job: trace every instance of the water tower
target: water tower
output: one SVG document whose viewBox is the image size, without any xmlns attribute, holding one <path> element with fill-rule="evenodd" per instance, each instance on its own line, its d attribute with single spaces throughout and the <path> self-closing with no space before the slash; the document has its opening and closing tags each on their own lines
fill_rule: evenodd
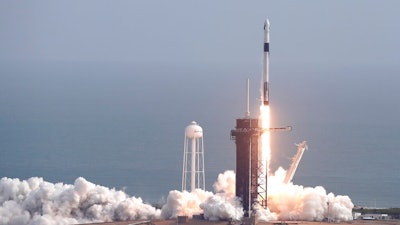
<svg viewBox="0 0 400 225">
<path fill-rule="evenodd" d="M 183 163 L 182 184 L 182 191 L 189 190 L 193 192 L 196 189 L 201 189 L 205 190 L 205 184 L 204 161 L 204 157 L 203 134 L 203 129 L 194 121 L 187 126 L 185 130 L 184 147 Z"/>
</svg>

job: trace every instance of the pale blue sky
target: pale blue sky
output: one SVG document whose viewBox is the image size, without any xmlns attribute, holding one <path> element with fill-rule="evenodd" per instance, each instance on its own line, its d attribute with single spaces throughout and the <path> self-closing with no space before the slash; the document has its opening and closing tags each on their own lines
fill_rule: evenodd
<svg viewBox="0 0 400 225">
<path fill-rule="evenodd" d="M 29 1 L 1 0 L 0 5 L 0 176 L 27 178 L 33 176 L 41 176 L 54 182 L 72 182 L 77 176 L 83 176 L 96 183 L 119 187 L 127 186 L 130 193 L 156 198 L 180 186 L 181 162 L 184 127 L 194 119 L 204 128 L 208 190 L 219 173 L 235 167 L 234 142 L 229 139 L 229 132 L 235 125 L 235 119 L 244 116 L 244 89 L 246 77 L 251 79 L 251 115 L 257 117 L 259 104 L 264 20 L 268 17 L 271 23 L 270 66 L 272 126 L 293 126 L 293 132 L 272 134 L 273 166 L 281 165 L 287 168 L 296 148 L 293 144 L 306 140 L 310 150 L 306 153 L 294 181 L 304 185 L 321 185 L 339 194 L 351 194 L 359 202 L 375 194 L 381 183 L 370 184 L 370 177 L 380 178 L 392 191 L 381 193 L 395 200 L 398 195 L 400 145 L 398 136 L 400 124 L 399 77 L 400 1 L 393 0 L 279 1 L 106 1 L 99 0 L 71 1 Z M 334 181 L 338 174 L 350 177 L 342 181 Z M 164 178 L 162 190 L 157 180 L 152 177 Z M 383 197 L 377 195 L 375 199 L 387 202 Z M 355 177 L 363 181 L 353 183 Z"/>
<path fill-rule="evenodd" d="M 400 2 L 396 1 L 255 1 L 248 2 L 238 1 L 92 1 L 1 1 L 0 6 L 0 60 L 47 60 L 151 62 L 157 61 L 162 62 L 220 63 L 225 62 L 231 63 L 252 64 L 260 62 L 263 20 L 268 16 L 271 21 L 271 59 L 275 65 L 293 65 L 307 63 L 316 65 L 354 64 L 395 65 L 397 61 L 400 16 L 398 12 Z"/>
</svg>

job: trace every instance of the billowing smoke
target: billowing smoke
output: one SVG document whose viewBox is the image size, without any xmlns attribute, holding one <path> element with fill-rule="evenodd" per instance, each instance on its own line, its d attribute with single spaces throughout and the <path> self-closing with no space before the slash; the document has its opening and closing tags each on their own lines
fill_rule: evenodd
<svg viewBox="0 0 400 225">
<path fill-rule="evenodd" d="M 39 224 L 43 225 L 52 224 L 72 224 L 99 221 L 131 220 L 142 219 L 151 219 L 160 217 L 161 211 L 149 205 L 143 203 L 140 198 L 130 197 L 123 192 L 90 183 L 83 178 L 76 178 L 74 185 L 70 185 L 59 183 L 54 184 L 44 181 L 42 178 L 34 177 L 27 180 L 4 178 L 0 179 L 0 224 L 17 225 L 29 224 L 34 225 Z"/>
<path fill-rule="evenodd" d="M 176 190 L 170 192 L 167 198 L 167 203 L 162 208 L 162 218 L 175 218 L 178 216 L 187 216 L 192 217 L 193 215 L 204 214 L 205 219 L 211 220 L 240 219 L 243 215 L 243 209 L 240 205 L 239 201 L 235 196 L 235 173 L 232 171 L 226 171 L 222 174 L 219 174 L 217 182 L 214 184 L 215 194 L 198 189 L 190 193 L 186 191 L 181 192 Z"/>
<path fill-rule="evenodd" d="M 354 206 L 349 197 L 340 195 L 336 196 L 332 193 L 327 194 L 326 190 L 322 186 L 313 187 L 305 187 L 291 183 L 287 184 L 282 182 L 287 172 L 281 168 L 279 168 L 274 175 L 268 177 L 268 211 L 264 210 L 259 210 L 259 220 L 296 220 L 319 221 L 326 219 L 337 221 L 345 221 L 352 220 L 352 209 Z"/>
<path fill-rule="evenodd" d="M 258 183 L 263 191 L 266 186 L 267 190 L 267 199 L 268 209 L 258 208 L 257 213 L 260 220 L 268 221 L 271 220 L 302 220 L 321 221 L 325 219 L 337 221 L 342 220 L 352 220 L 352 212 L 353 204 L 348 196 L 336 196 L 332 193 L 327 194 L 325 189 L 320 186 L 314 188 L 295 185 L 291 183 L 285 182 L 286 171 L 280 168 L 272 175 L 269 166 L 271 157 L 270 138 L 270 109 L 269 105 L 260 105 L 260 114 L 261 128 L 266 130 L 261 135 L 261 165 L 267 165 L 267 169 L 262 167 L 262 171 L 267 171 L 267 182 L 263 179 L 259 179 Z M 298 148 L 306 148 L 305 141 Z"/>
<path fill-rule="evenodd" d="M 159 210 L 143 202 L 141 198 L 130 197 L 122 191 L 111 189 L 91 183 L 82 178 L 76 179 L 74 185 L 58 183 L 54 184 L 44 181 L 43 178 L 33 177 L 27 180 L 4 178 L 0 179 L 0 225 L 19 225 L 28 224 L 32 225 L 63 224 L 72 224 L 94 222 L 106 222 L 110 221 L 167 218 L 175 218 L 179 216 L 191 216 L 203 213 L 206 219 L 217 220 L 242 217 L 243 213 L 238 201 L 234 198 L 235 174 L 231 170 L 219 175 L 215 185 L 216 194 L 198 189 L 192 193 L 176 191 L 170 191 L 165 205 Z"/>
<path fill-rule="evenodd" d="M 233 171 L 227 171 L 218 176 L 218 180 L 214 185 L 215 193 L 197 189 L 192 193 L 184 191 L 170 191 L 165 204 L 160 210 L 144 203 L 140 198 L 130 197 L 122 191 L 111 189 L 91 183 L 82 178 L 78 178 L 73 185 L 59 183 L 53 184 L 45 181 L 41 178 L 34 177 L 27 180 L 4 178 L 0 179 L 0 225 L 21 225 L 25 224 L 36 225 L 59 224 L 70 224 L 127 220 L 150 219 L 168 219 L 180 216 L 190 216 L 203 214 L 206 219 L 211 220 L 240 219 L 243 215 L 243 210 L 238 200 L 235 196 L 235 175 Z M 327 194 L 323 187 L 310 188 L 292 184 L 283 184 L 282 180 L 285 174 L 284 169 L 279 169 L 274 175 L 269 177 L 268 209 L 261 209 L 257 211 L 259 220 L 320 220 L 327 218 L 334 220 L 351 220 L 353 204 L 348 196 L 336 196 L 331 193 Z"/>
<path fill-rule="evenodd" d="M 243 209 L 239 199 L 235 197 L 235 183 L 236 177 L 234 171 L 226 171 L 222 174 L 219 174 L 217 182 L 214 185 L 214 189 L 216 194 L 207 199 L 208 200 L 200 205 L 204 211 L 204 215 L 206 219 L 212 220 L 231 219 L 238 220 L 243 217 Z"/>
<path fill-rule="evenodd" d="M 283 182 L 286 172 L 283 168 L 279 168 L 274 175 L 269 176 L 268 181 L 268 209 L 258 208 L 257 213 L 258 219 L 262 221 L 279 220 L 297 220 L 320 221 L 324 219 L 328 219 L 336 221 L 345 221 L 352 220 L 352 212 L 353 204 L 348 196 L 336 196 L 332 193 L 327 194 L 326 190 L 322 186 L 313 187 L 305 187 L 291 183 L 287 184 Z M 203 213 L 205 218 L 210 220 L 239 219 L 243 216 L 243 210 L 235 196 L 235 175 L 233 171 L 228 171 L 218 176 L 218 181 L 214 184 L 215 194 L 197 189 L 194 193 L 175 191 L 171 191 L 167 199 L 167 203 L 162 207 L 162 218 L 174 218 L 185 215 L 191 217 L 197 214 Z"/>
</svg>

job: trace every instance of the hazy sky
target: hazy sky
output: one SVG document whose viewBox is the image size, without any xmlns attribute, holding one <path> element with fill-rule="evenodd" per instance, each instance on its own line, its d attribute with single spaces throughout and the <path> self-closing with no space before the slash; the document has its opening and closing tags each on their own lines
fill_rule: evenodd
<svg viewBox="0 0 400 225">
<path fill-rule="evenodd" d="M 0 103 L 4 106 L 0 110 L 4 121 L 22 113 L 21 118 L 30 118 L 34 115 L 46 115 L 50 112 L 62 113 L 66 110 L 83 111 L 102 111 L 131 113 L 125 106 L 134 105 L 130 110 L 165 114 L 179 117 L 187 111 L 186 105 L 197 102 L 207 110 L 197 110 L 191 117 L 209 120 L 214 111 L 226 111 L 229 120 L 243 114 L 243 81 L 247 76 L 252 79 L 253 112 L 257 111 L 257 100 L 261 70 L 264 20 L 268 17 L 271 23 L 271 103 L 273 107 L 274 123 L 298 123 L 302 121 L 320 122 L 326 120 L 338 122 L 361 121 L 370 123 L 374 117 L 388 124 L 399 124 L 400 105 L 397 96 L 400 70 L 399 65 L 400 1 L 254 1 L 248 2 L 232 1 L 88 1 L 0 1 Z M 118 110 L 109 111 L 109 105 L 119 106 Z M 48 110 L 38 111 L 38 105 Z"/>
<path fill-rule="evenodd" d="M 175 162 L 155 165 L 145 169 L 159 175 L 169 171 L 177 179 L 165 187 L 166 191 L 179 186 L 181 153 L 184 126 L 196 119 L 205 130 L 206 163 L 210 172 L 210 185 L 218 173 L 234 167 L 234 142 L 229 139 L 229 132 L 235 125 L 235 119 L 244 115 L 244 79 L 250 77 L 252 87 L 252 115 L 257 117 L 263 45 L 263 21 L 268 17 L 271 23 L 270 46 L 271 57 L 270 66 L 272 126 L 293 125 L 293 132 L 273 135 L 272 145 L 274 157 L 288 164 L 295 148 L 293 143 L 308 140 L 311 153 L 306 154 L 298 175 L 309 175 L 319 171 L 326 182 L 311 179 L 310 185 L 324 185 L 331 180 L 328 174 L 346 174 L 350 171 L 352 177 L 367 177 L 371 174 L 386 180 L 396 180 L 400 177 L 398 159 L 400 116 L 399 90 L 400 76 L 399 54 L 400 20 L 400 0 L 275 1 L 104 1 L 100 0 L 70 1 L 27 1 L 1 0 L 0 5 L 0 176 L 23 177 L 36 176 L 72 182 L 79 175 L 107 185 L 135 186 L 118 177 L 109 176 L 97 179 L 88 163 L 96 152 L 100 165 L 108 165 L 116 170 L 129 172 L 127 177 L 138 175 L 138 169 L 147 167 L 150 162 Z M 365 156 L 359 169 L 352 168 L 359 155 Z M 61 171 L 71 172 L 63 177 L 56 174 Z M 340 156 L 335 163 L 330 159 Z M 320 165 L 316 171 L 315 161 Z M 68 163 L 76 161 L 77 166 Z"/>
<path fill-rule="evenodd" d="M 398 28 L 400 2 L 394 1 L 255 1 L 248 2 L 235 1 L 87 1 L 0 1 L 0 61 L 24 60 L 46 60 L 152 62 L 156 61 L 165 62 L 218 63 L 222 62 L 248 64 L 258 64 L 261 57 L 262 28 L 264 19 L 269 16 L 271 23 L 271 59 L 274 64 L 290 66 L 307 63 L 317 66 L 324 65 L 351 64 L 396 65 L 398 61 L 399 44 L 397 40 L 400 32 Z"/>
</svg>

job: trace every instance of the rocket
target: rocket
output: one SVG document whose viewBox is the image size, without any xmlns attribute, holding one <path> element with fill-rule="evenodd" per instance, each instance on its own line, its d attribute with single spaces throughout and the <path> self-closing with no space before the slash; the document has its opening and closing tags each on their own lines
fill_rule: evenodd
<svg viewBox="0 0 400 225">
<path fill-rule="evenodd" d="M 263 105 L 269 105 L 269 38 L 270 24 L 268 19 L 267 18 L 264 24 L 264 44 L 263 63 L 262 77 L 263 87 L 263 94 L 262 98 L 263 102 Z"/>
</svg>

